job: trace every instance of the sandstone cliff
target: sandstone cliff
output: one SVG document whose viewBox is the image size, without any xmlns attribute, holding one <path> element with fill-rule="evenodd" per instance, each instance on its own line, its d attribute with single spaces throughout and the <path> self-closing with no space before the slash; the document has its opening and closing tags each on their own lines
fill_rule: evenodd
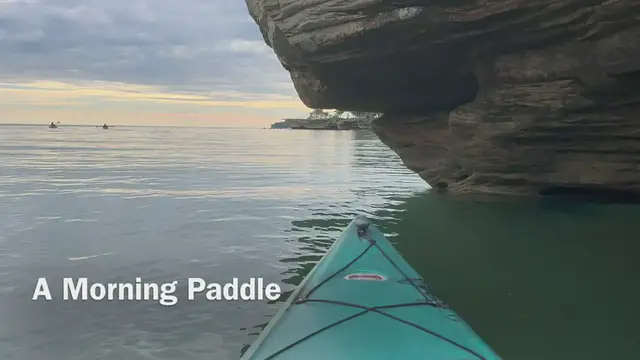
<svg viewBox="0 0 640 360">
<path fill-rule="evenodd" d="M 406 165 L 432 185 L 452 191 L 518 194 L 539 194 L 571 191 L 620 192 L 630 196 L 640 193 L 640 0 L 432 0 L 246 0 L 250 12 L 268 43 L 289 72 L 301 99 L 309 107 L 381 112 L 386 115 L 374 123 L 374 129 L 382 141 L 398 153 Z"/>
</svg>

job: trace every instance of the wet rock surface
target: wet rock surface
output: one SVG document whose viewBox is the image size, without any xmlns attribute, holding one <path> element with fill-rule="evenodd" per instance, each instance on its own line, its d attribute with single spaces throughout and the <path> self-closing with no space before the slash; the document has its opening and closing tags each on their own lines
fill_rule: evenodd
<svg viewBox="0 0 640 360">
<path fill-rule="evenodd" d="M 374 0 L 247 0 L 249 11 L 291 77 L 302 100 L 309 107 L 381 112 L 386 115 L 374 123 L 374 130 L 382 140 L 399 154 L 405 164 L 433 186 L 458 193 L 518 194 L 609 193 L 619 196 L 640 196 L 640 1 L 551 0 L 455 1 Z"/>
</svg>

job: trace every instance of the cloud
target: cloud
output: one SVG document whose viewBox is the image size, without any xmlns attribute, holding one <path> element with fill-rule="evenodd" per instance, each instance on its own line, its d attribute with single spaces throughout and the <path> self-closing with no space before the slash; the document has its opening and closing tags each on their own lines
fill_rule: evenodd
<svg viewBox="0 0 640 360">
<path fill-rule="evenodd" d="M 267 53 L 272 50 L 262 41 L 251 41 L 240 39 L 233 39 L 229 45 L 229 50 L 234 53 L 250 53 L 263 54 Z"/>
<path fill-rule="evenodd" d="M 137 102 L 194 105 L 206 107 L 243 107 L 261 109 L 294 108 L 304 108 L 296 97 L 274 94 L 254 94 L 234 91 L 226 92 L 212 91 L 208 92 L 202 91 L 191 93 L 181 93 L 160 87 L 95 81 L 79 83 L 69 83 L 54 81 L 34 81 L 23 83 L 0 83 L 0 93 L 2 97 L 4 106 L 17 105 L 45 106 L 58 105 L 87 105 L 108 102 Z"/>
<path fill-rule="evenodd" d="M 3 96 L 11 84 L 42 86 L 45 79 L 56 86 L 72 86 L 63 90 L 76 95 L 89 96 L 88 81 L 103 81 L 106 87 L 98 87 L 123 101 L 133 99 L 145 101 L 175 101 L 205 104 L 235 102 L 240 103 L 243 96 L 254 104 L 272 103 L 272 99 L 280 97 L 297 98 L 288 74 L 282 67 L 273 53 L 264 43 L 257 27 L 248 15 L 244 2 L 238 0 L 0 0 L 0 81 L 4 81 Z M 109 88 L 118 83 L 150 87 L 140 90 Z M 55 90 L 45 86 L 48 96 L 54 96 Z M 224 99 L 224 96 L 235 96 L 236 100 Z"/>
</svg>

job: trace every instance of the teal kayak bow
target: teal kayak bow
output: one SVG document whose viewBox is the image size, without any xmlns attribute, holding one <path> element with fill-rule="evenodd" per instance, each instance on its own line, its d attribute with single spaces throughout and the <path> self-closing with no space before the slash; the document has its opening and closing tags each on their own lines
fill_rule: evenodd
<svg viewBox="0 0 640 360">
<path fill-rule="evenodd" d="M 357 216 L 346 228 L 327 253 L 296 289 L 245 353 L 240 360 L 477 360 L 500 360 L 499 356 L 453 311 L 431 293 L 423 280 L 395 249 L 379 230 L 363 216 Z"/>
</svg>

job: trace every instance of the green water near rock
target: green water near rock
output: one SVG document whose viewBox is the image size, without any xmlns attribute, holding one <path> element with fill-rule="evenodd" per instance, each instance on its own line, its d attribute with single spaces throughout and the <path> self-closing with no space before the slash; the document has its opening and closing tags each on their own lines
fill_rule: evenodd
<svg viewBox="0 0 640 360">
<path fill-rule="evenodd" d="M 215 283 L 258 276 L 280 284 L 287 293 L 306 275 L 356 213 L 367 213 L 443 300 L 455 309 L 504 359 L 524 360 L 543 359 L 640 359 L 638 256 L 639 205 L 578 204 L 554 201 L 487 203 L 430 193 L 422 180 L 401 165 L 399 159 L 370 132 L 326 132 L 244 129 L 145 128 L 114 127 L 107 132 L 95 128 L 65 127 L 53 132 L 37 127 L 4 127 L 0 128 L 0 318 L 0 356 L 4 359 L 235 359 L 275 312 L 279 302 L 186 301 L 183 296 L 176 306 L 163 307 L 153 302 L 34 302 L 30 300 L 37 277 L 46 276 L 54 283 L 65 277 L 85 276 L 96 281 L 131 281 L 136 275 L 157 283 L 199 276 Z"/>
<path fill-rule="evenodd" d="M 399 205 L 376 212 L 378 225 L 387 233 L 401 253 L 429 282 L 433 290 L 452 307 L 506 359 L 636 359 L 640 354 L 640 331 L 635 324 L 640 320 L 640 288 L 636 277 L 640 270 L 636 257 L 640 250 L 640 244 L 636 241 L 640 226 L 637 222 L 639 207 L 631 205 L 576 204 L 550 201 L 537 201 L 514 203 L 481 203 L 434 194 L 421 194 L 407 199 Z M 327 222 L 319 220 L 293 222 L 300 229 L 335 231 L 345 225 L 346 221 Z M 307 255 L 285 261 L 296 262 L 305 260 L 288 280 L 292 283 L 298 283 L 321 254 L 310 259 Z M 327 248 L 329 243 L 302 236 L 298 241 L 312 248 Z"/>
</svg>

